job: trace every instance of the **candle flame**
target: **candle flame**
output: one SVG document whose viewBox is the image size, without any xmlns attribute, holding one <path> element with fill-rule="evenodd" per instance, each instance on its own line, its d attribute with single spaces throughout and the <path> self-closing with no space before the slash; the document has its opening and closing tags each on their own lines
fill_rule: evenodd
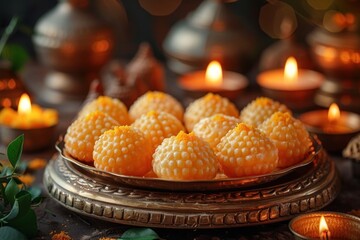
<svg viewBox="0 0 360 240">
<path fill-rule="evenodd" d="M 284 70 L 284 80 L 288 82 L 293 82 L 297 80 L 298 76 L 298 70 L 297 63 L 294 57 L 289 57 L 286 62 Z"/>
<path fill-rule="evenodd" d="M 31 103 L 29 95 L 25 93 L 24 92 L 21 96 L 19 103 L 18 109 L 18 113 L 21 114 L 27 114 L 31 112 Z"/>
<path fill-rule="evenodd" d="M 319 229 L 319 233 L 320 239 L 328 240 L 330 235 L 330 232 L 324 216 L 322 215 L 320 219 Z"/>
<path fill-rule="evenodd" d="M 207 83 L 212 86 L 218 86 L 222 84 L 223 79 L 223 75 L 221 66 L 219 62 L 215 61 L 211 61 L 208 66 L 206 70 L 205 79 L 206 83 Z"/>
<path fill-rule="evenodd" d="M 338 120 L 340 117 L 340 110 L 337 104 L 336 103 L 332 103 L 329 108 L 328 115 L 328 119 L 330 122 L 334 122 L 338 121 Z"/>
</svg>

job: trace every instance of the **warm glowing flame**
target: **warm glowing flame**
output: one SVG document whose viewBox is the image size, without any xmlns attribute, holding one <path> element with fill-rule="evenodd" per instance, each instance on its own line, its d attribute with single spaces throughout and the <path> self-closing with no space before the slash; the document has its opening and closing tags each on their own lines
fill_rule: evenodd
<svg viewBox="0 0 360 240">
<path fill-rule="evenodd" d="M 207 83 L 212 86 L 219 86 L 221 85 L 223 80 L 223 76 L 222 69 L 220 63 L 216 61 L 211 61 L 213 62 L 210 62 L 207 68 L 205 76 L 206 83 Z"/>
<path fill-rule="evenodd" d="M 289 57 L 286 62 L 284 72 L 284 77 L 285 81 L 289 82 L 293 82 L 297 80 L 298 76 L 298 70 L 297 63 L 294 57 Z"/>
<path fill-rule="evenodd" d="M 19 103 L 18 109 L 18 113 L 21 114 L 27 114 L 31 112 L 31 103 L 29 95 L 25 93 L 24 92 L 21 96 Z"/>
<path fill-rule="evenodd" d="M 319 233 L 320 239 L 328 240 L 330 237 L 330 232 L 328 226 L 324 217 L 325 216 L 321 216 L 320 220 L 319 229 Z"/>
<path fill-rule="evenodd" d="M 330 122 L 334 122 L 338 121 L 338 120 L 340 117 L 340 111 L 338 105 L 336 103 L 332 103 L 329 108 L 328 115 L 328 119 Z"/>
</svg>

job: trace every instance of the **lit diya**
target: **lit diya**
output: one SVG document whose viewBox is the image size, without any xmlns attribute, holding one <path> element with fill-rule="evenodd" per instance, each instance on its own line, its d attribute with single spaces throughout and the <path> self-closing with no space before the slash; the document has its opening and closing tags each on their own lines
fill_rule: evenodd
<svg viewBox="0 0 360 240">
<path fill-rule="evenodd" d="M 278 69 L 265 71 L 259 74 L 257 78 L 257 82 L 260 86 L 265 95 L 269 97 L 284 103 L 293 110 L 302 110 L 310 108 L 314 105 L 314 97 L 324 80 L 324 76 L 318 72 L 306 69 L 298 69 L 296 59 L 292 57 L 289 57 L 286 62 L 284 69 Z"/>
<path fill-rule="evenodd" d="M 211 61 L 205 71 L 197 71 L 186 74 L 180 78 L 178 84 L 180 88 L 184 91 L 186 95 L 193 98 L 197 98 L 201 97 L 210 92 L 217 94 L 230 99 L 234 99 L 238 97 L 242 90 L 246 88 L 248 84 L 246 77 L 238 73 L 229 71 L 223 71 L 220 63 L 216 61 Z"/>
<path fill-rule="evenodd" d="M 337 104 L 333 103 L 329 108 L 329 110 L 319 110 L 307 112 L 299 116 L 299 118 L 305 125 L 308 131 L 316 134 L 326 150 L 334 152 L 343 150 L 351 139 L 360 132 L 360 115 L 354 113 L 342 111 L 341 112 Z"/>
<path fill-rule="evenodd" d="M 17 112 L 11 108 L 5 108 L 0 111 L 0 136 L 1 142 L 5 145 L 7 145 L 19 135 L 24 134 L 24 142 L 23 151 L 32 151 L 41 149 L 47 147 L 51 144 L 58 121 L 58 114 L 56 110 L 52 109 L 43 109 L 39 106 L 35 104 L 32 105 L 29 96 L 26 94 L 22 94 L 19 103 Z"/>
<path fill-rule="evenodd" d="M 322 240 L 347 239 L 357 239 L 360 235 L 360 218 L 352 215 L 342 213 L 332 212 L 314 212 L 300 215 L 292 219 L 289 224 L 289 228 L 294 235 L 296 239 L 318 239 Z"/>
</svg>

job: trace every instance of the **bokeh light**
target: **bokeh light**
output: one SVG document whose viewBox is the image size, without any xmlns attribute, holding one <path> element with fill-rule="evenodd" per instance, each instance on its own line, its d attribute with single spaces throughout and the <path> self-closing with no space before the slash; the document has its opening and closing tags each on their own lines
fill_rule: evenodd
<svg viewBox="0 0 360 240">
<path fill-rule="evenodd" d="M 346 24 L 346 19 L 344 15 L 344 14 L 334 10 L 330 10 L 326 12 L 323 18 L 323 24 L 324 28 L 330 32 L 339 32 L 343 30 L 345 28 Z"/>
<path fill-rule="evenodd" d="M 272 4 L 269 3 L 263 6 L 260 11 L 259 20 L 259 24 L 262 30 L 271 37 L 277 39 L 282 39 L 290 37 L 293 34 L 297 27 L 297 20 L 296 15 L 293 8 L 289 5 L 285 3 L 281 2 L 276 2 Z"/>
</svg>

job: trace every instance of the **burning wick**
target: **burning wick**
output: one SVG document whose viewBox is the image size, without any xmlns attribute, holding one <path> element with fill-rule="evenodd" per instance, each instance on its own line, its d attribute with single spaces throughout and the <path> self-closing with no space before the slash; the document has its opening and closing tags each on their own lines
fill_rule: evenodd
<svg viewBox="0 0 360 240">
<path fill-rule="evenodd" d="M 296 82 L 298 78 L 298 70 L 297 63 L 294 57 L 289 57 L 286 62 L 284 70 L 284 78 L 285 82 L 292 83 Z"/>
<path fill-rule="evenodd" d="M 324 216 L 321 216 L 319 227 L 319 232 L 320 240 L 330 240 L 330 232 L 325 219 Z"/>
<path fill-rule="evenodd" d="M 328 114 L 328 118 L 329 122 L 333 123 L 337 122 L 340 118 L 340 110 L 337 104 L 336 103 L 332 103 L 329 108 Z"/>
<path fill-rule="evenodd" d="M 352 131 L 351 127 L 347 126 L 346 123 L 342 122 L 340 118 L 341 117 L 341 113 L 339 108 L 337 104 L 336 103 L 332 103 L 329 108 L 327 116 L 327 121 L 324 125 L 323 127 L 323 131 L 329 133 L 339 133 L 350 132 Z"/>
<path fill-rule="evenodd" d="M 19 102 L 18 111 L 19 114 L 23 114 L 25 115 L 30 113 L 32 109 L 30 98 L 28 94 L 24 93 L 25 94 L 22 94 Z"/>
<path fill-rule="evenodd" d="M 209 64 L 206 71 L 205 76 L 206 83 L 210 85 L 210 86 L 217 87 L 222 85 L 223 77 L 222 67 L 221 67 L 220 63 L 216 61 L 213 61 L 209 63 Z"/>
</svg>

